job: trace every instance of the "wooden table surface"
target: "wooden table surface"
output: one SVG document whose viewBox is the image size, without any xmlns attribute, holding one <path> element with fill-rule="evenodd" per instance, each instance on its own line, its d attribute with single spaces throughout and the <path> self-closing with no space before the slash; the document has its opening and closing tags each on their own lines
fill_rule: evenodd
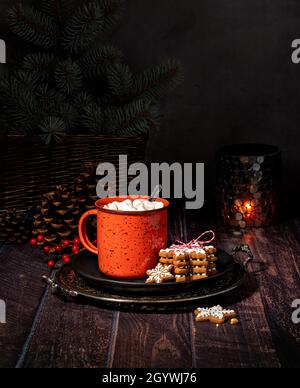
<svg viewBox="0 0 300 388">
<path fill-rule="evenodd" d="M 269 228 L 248 230 L 243 236 L 235 236 L 231 231 L 217 227 L 217 242 L 219 247 L 229 250 L 242 243 L 250 244 L 256 259 L 251 265 L 244 287 L 230 295 L 211 302 L 235 309 L 239 313 L 241 324 L 237 326 L 226 325 L 218 327 L 207 323 L 196 323 L 192 312 L 160 314 L 113 311 L 76 302 L 67 303 L 53 294 L 41 280 L 43 274 L 49 275 L 44 256 L 40 251 L 28 246 L 22 247 L 0 246 L 0 298 L 7 302 L 7 324 L 0 324 L 0 367 L 126 367 L 130 368 L 139 367 L 151 368 L 178 367 L 300 367 L 300 326 L 292 322 L 292 302 L 300 297 L 300 220 L 296 219 Z M 207 225 L 197 214 L 177 211 L 170 220 L 170 239 L 190 240 L 206 229 Z"/>
</svg>

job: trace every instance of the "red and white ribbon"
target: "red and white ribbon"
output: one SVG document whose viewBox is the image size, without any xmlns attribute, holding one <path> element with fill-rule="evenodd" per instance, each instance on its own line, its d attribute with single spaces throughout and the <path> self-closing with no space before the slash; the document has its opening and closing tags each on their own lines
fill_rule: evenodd
<svg viewBox="0 0 300 388">
<path fill-rule="evenodd" d="M 216 236 L 214 231 L 210 230 L 203 233 L 197 238 L 192 240 L 188 243 L 185 243 L 181 241 L 177 240 L 170 248 L 171 249 L 175 249 L 178 251 L 183 251 L 189 249 L 203 249 L 205 244 L 206 245 L 211 244 L 215 239 Z M 211 239 L 204 240 L 205 235 L 211 235 Z"/>
</svg>

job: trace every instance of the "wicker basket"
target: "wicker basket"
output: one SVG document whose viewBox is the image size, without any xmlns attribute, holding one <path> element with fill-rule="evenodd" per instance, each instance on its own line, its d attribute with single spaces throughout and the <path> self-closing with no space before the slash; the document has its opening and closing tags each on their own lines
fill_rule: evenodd
<svg viewBox="0 0 300 388">
<path fill-rule="evenodd" d="M 108 162 L 118 165 L 120 155 L 128 155 L 128 164 L 144 160 L 147 139 L 140 138 L 116 137 L 89 135 L 76 135 L 68 136 L 63 143 L 46 146 L 38 137 L 24 136 L 0 136 L 1 151 L 0 156 L 0 211 L 12 209 L 23 210 L 28 208 L 40 200 L 41 195 L 51 190 L 54 186 L 62 184 L 67 185 L 72 185 L 74 178 L 79 175 L 83 164 L 89 162 Z"/>
</svg>

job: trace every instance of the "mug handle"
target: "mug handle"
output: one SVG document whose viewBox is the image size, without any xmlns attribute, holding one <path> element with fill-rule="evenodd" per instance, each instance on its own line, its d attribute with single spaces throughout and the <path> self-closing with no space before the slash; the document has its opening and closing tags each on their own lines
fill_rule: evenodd
<svg viewBox="0 0 300 388">
<path fill-rule="evenodd" d="M 79 235 L 81 242 L 86 249 L 94 254 L 98 255 L 98 248 L 93 245 L 89 238 L 87 234 L 87 227 L 88 217 L 92 216 L 93 215 L 97 216 L 98 211 L 95 209 L 93 210 L 87 211 L 81 218 L 79 222 Z"/>
</svg>

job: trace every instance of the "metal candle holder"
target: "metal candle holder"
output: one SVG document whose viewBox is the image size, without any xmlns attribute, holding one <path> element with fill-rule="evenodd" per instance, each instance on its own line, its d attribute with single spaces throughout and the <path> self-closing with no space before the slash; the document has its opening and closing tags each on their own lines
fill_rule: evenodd
<svg viewBox="0 0 300 388">
<path fill-rule="evenodd" d="M 264 145 L 251 144 L 247 145 L 234 145 L 222 148 L 218 154 L 217 195 L 218 211 L 220 216 L 226 225 L 242 228 L 267 226 L 276 222 L 279 218 L 279 198 L 281 175 L 281 154 L 278 148 L 274 146 Z"/>
</svg>

